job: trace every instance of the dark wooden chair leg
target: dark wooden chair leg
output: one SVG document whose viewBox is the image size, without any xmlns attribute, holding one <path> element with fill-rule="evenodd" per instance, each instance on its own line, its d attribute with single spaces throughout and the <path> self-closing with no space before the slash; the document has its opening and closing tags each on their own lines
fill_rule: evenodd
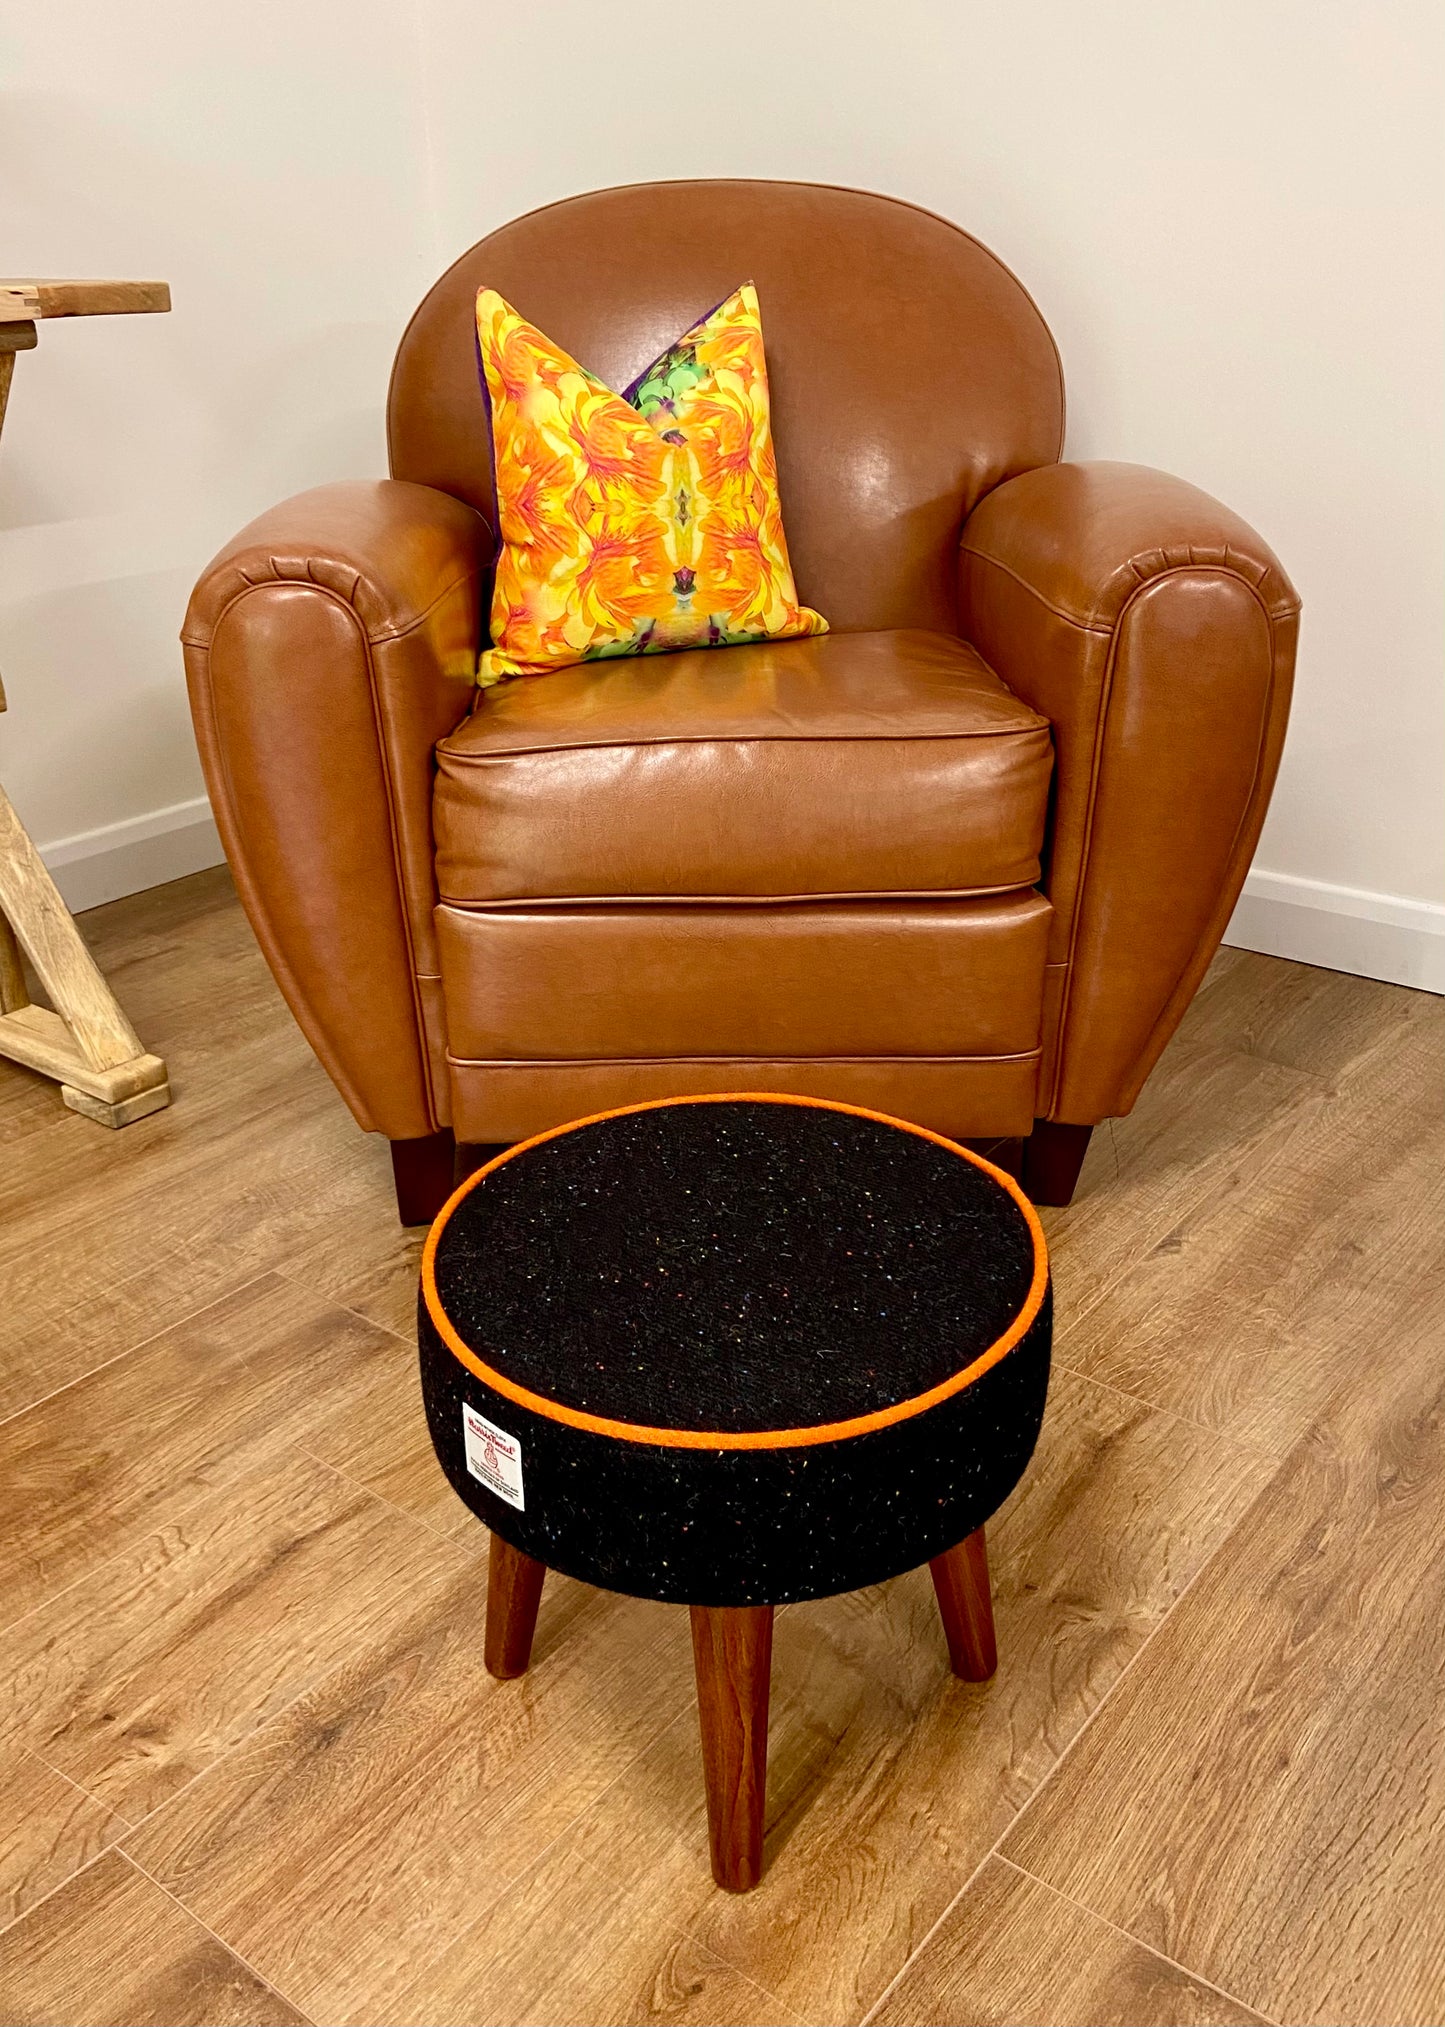
<svg viewBox="0 0 1445 2027">
<path fill-rule="evenodd" d="M 489 1673 L 500 1679 L 513 1679 L 527 1671 L 547 1567 L 492 1533 L 490 1549 L 484 1662 Z"/>
<path fill-rule="evenodd" d="M 692 1606 L 691 1619 L 713 1877 L 727 1891 L 742 1893 L 756 1886 L 761 1875 L 773 1613 L 772 1606 L 715 1608 Z"/>
<path fill-rule="evenodd" d="M 1036 1119 L 1032 1132 L 1023 1142 L 1022 1184 L 1026 1193 L 1034 1203 L 1051 1207 L 1063 1207 L 1070 1203 L 1093 1131 L 1092 1127 Z"/>
<path fill-rule="evenodd" d="M 453 1190 L 454 1140 L 448 1129 L 427 1136 L 390 1141 L 398 1215 L 403 1226 L 431 1224 Z"/>
<path fill-rule="evenodd" d="M 509 1143 L 481 1143 L 457 1142 L 453 1169 L 455 1186 L 464 1181 L 479 1168 L 505 1151 Z"/>
<path fill-rule="evenodd" d="M 975 1682 L 990 1679 L 997 1667 L 997 1655 L 984 1528 L 980 1527 L 963 1541 L 931 1561 L 930 1568 L 954 1674 Z"/>
</svg>

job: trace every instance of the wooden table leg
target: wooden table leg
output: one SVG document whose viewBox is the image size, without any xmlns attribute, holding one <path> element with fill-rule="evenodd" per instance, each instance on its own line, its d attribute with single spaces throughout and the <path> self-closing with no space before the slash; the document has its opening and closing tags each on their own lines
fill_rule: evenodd
<svg viewBox="0 0 1445 2027">
<path fill-rule="evenodd" d="M 996 1671 L 997 1655 L 984 1528 L 980 1527 L 963 1541 L 931 1561 L 929 1565 L 947 1641 L 953 1672 L 967 1681 L 985 1681 Z"/>
<path fill-rule="evenodd" d="M 171 1100 L 164 1061 L 146 1052 L 94 962 L 54 882 L 4 792 L 0 788 L 0 1054 L 58 1081 L 65 1106 L 108 1127 L 119 1128 L 167 1106 Z M 17 351 L 36 346 L 36 317 L 75 314 L 117 314 L 169 308 L 169 296 L 164 284 L 13 282 L 0 288 L 0 427 L 4 421 Z M 18 937 L 55 1009 L 31 1005 L 18 953 Z M 6 709 L 5 690 L 0 682 L 0 713 Z"/>
<path fill-rule="evenodd" d="M 773 1613 L 772 1606 L 721 1608 L 692 1606 L 691 1618 L 713 1877 L 723 1889 L 741 1893 L 755 1887 L 761 1875 Z"/>
<path fill-rule="evenodd" d="M 512 1679 L 527 1672 L 546 1567 L 493 1533 L 490 1548 L 485 1645 L 485 1664 L 489 1673 L 500 1679 Z"/>
<path fill-rule="evenodd" d="M 0 1015 L 21 1010 L 31 1005 L 18 944 L 6 918 L 0 913 Z"/>
<path fill-rule="evenodd" d="M 107 1126 L 121 1127 L 170 1103 L 165 1062 L 146 1052 L 91 956 L 53 880 L 4 792 L 0 787 L 0 913 L 9 919 L 0 964 L 0 1053 L 59 1081 L 65 1105 Z M 51 999 L 54 1010 L 29 1004 L 14 946 L 17 937 Z"/>
</svg>

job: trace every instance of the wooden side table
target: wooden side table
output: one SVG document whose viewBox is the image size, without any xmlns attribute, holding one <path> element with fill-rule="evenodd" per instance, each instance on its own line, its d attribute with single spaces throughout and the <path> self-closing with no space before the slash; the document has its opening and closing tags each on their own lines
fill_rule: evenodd
<svg viewBox="0 0 1445 2027">
<path fill-rule="evenodd" d="M 59 1081 L 66 1106 L 115 1129 L 165 1107 L 171 1100 L 164 1060 L 146 1052 L 90 954 L 60 894 L 5 793 L 0 786 L 0 1053 Z M 4 419 L 16 353 L 36 347 L 38 321 L 64 317 L 169 311 L 169 286 L 158 281 L 0 280 L 0 428 Z M 19 953 L 23 947 L 55 1010 L 31 1004 Z M 7 706 L 0 684 L 0 711 Z"/>
</svg>

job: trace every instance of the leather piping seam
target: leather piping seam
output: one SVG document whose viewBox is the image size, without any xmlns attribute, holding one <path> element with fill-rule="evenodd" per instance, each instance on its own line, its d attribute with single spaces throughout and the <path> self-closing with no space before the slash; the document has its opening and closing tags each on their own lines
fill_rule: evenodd
<svg viewBox="0 0 1445 2027">
<path fill-rule="evenodd" d="M 419 968 L 405 880 L 390 750 L 386 739 L 374 650 L 380 643 L 372 640 L 355 610 L 349 606 L 363 639 L 375 736 L 386 796 L 397 903 L 407 952 L 408 982 L 412 1004 L 421 1084 L 425 1094 L 427 1113 L 433 1132 L 439 1129 L 440 1112 L 433 1083 L 432 1054 L 418 978 Z M 433 891 L 436 885 L 433 856 Z"/>
<path fill-rule="evenodd" d="M 597 909 L 727 908 L 758 909 L 776 905 L 797 908 L 815 905 L 873 906 L 899 902 L 951 904 L 1011 895 L 1044 897 L 1036 885 L 1040 876 L 1037 867 L 1032 877 L 989 887 L 916 889 L 824 890 L 799 893 L 721 894 L 679 893 L 675 894 L 589 893 L 461 899 L 441 894 L 437 905 L 468 916 L 489 914 L 512 915 L 534 910 L 550 914 L 564 910 L 587 912 Z"/>
<path fill-rule="evenodd" d="M 1066 975 L 1057 1018 L 1054 1075 L 1046 1117 L 1052 1119 L 1060 1101 L 1068 1058 L 1068 1026 L 1076 974 L 1075 965 L 1081 930 L 1107 726 L 1120 639 L 1126 621 L 1136 601 L 1148 591 L 1174 577 L 1186 574 L 1207 574 L 1227 577 L 1245 588 L 1262 610 L 1271 644 L 1271 683 L 1273 679 L 1274 615 L 1254 584 L 1224 564 L 1179 564 L 1137 585 L 1125 600 L 1109 632 L 1109 647 L 1096 718 L 1089 789 L 1070 928 Z M 1260 755 L 1256 753 L 1254 777 L 1257 781 Z"/>
<path fill-rule="evenodd" d="M 672 746 L 790 745 L 826 747 L 845 744 L 899 745 L 985 739 L 1026 739 L 1051 732 L 1050 722 L 1039 714 L 1030 725 L 965 730 L 954 729 L 926 732 L 816 734 L 779 732 L 670 733 L 627 736 L 492 749 L 482 752 L 450 747 L 439 741 L 437 754 L 448 762 L 473 766 L 488 766 L 534 756 Z"/>
<path fill-rule="evenodd" d="M 888 1053 L 811 1055 L 783 1054 L 746 1056 L 735 1053 L 633 1057 L 558 1057 L 536 1058 L 464 1057 L 447 1050 L 446 1061 L 452 1068 L 490 1070 L 498 1069 L 551 1070 L 646 1067 L 667 1068 L 697 1064 L 762 1064 L 785 1063 L 792 1067 L 892 1064 L 1004 1066 L 1036 1062 L 1041 1053 L 1041 1043 L 1026 1050 L 977 1054 L 892 1054 Z"/>
<path fill-rule="evenodd" d="M 541 1417 L 609 1438 L 665 1448 L 737 1450 L 809 1447 L 863 1435 L 912 1419 L 956 1395 L 995 1366 L 1023 1339 L 1039 1314 L 1048 1285 L 1047 1247 L 1037 1213 L 1015 1179 L 980 1155 L 928 1129 L 864 1107 L 794 1095 L 741 1092 L 645 1101 L 592 1114 L 525 1139 L 471 1174 L 449 1198 L 428 1232 L 422 1260 L 422 1292 L 431 1323 L 455 1358 L 493 1390 Z M 1022 1213 L 1032 1241 L 1034 1271 L 1024 1303 L 1006 1330 L 968 1365 L 935 1386 L 884 1409 L 829 1423 L 774 1430 L 723 1431 L 664 1428 L 623 1422 L 570 1407 L 534 1392 L 489 1366 L 460 1337 L 441 1304 L 435 1281 L 435 1252 L 450 1217 L 472 1189 L 514 1157 L 583 1126 L 674 1105 L 741 1101 L 794 1105 L 849 1114 L 904 1130 L 966 1160 L 1004 1186 Z"/>
<path fill-rule="evenodd" d="M 1027 578 L 1004 561 L 986 551 L 971 547 L 965 539 L 960 546 L 961 555 L 990 565 L 1024 589 L 1037 603 L 1077 630 L 1107 635 L 1119 625 L 1128 606 L 1141 590 L 1181 572 L 1199 570 L 1228 575 L 1247 587 L 1259 601 L 1272 625 L 1278 620 L 1292 616 L 1301 609 L 1298 598 L 1272 604 L 1261 596 L 1258 587 L 1233 564 L 1227 561 L 1195 561 L 1173 564 L 1133 583 L 1113 619 L 1100 615 L 1082 615 L 1055 603 Z M 1133 569 L 1137 560 L 1131 558 L 1114 569 Z"/>
<path fill-rule="evenodd" d="M 308 576 L 268 576 L 245 580 L 227 599 L 205 631 L 193 633 L 183 629 L 180 637 L 183 645 L 206 649 L 233 606 L 252 592 L 277 588 L 292 588 L 319 592 L 346 606 L 369 642 L 381 645 L 407 638 L 429 619 L 441 603 L 461 586 L 480 577 L 475 565 L 468 565 L 437 592 L 425 607 L 403 625 L 373 630 L 362 617 L 353 600 L 333 587 Z M 362 581 L 363 573 L 359 569 L 355 573 L 357 581 Z M 476 687 L 469 677 L 468 689 Z"/>
</svg>

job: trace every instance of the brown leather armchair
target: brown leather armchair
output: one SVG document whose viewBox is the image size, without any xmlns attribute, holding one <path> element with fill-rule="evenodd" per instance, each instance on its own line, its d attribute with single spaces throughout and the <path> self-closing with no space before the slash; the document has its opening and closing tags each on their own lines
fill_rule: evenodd
<svg viewBox="0 0 1445 2027">
<path fill-rule="evenodd" d="M 398 349 L 388 404 L 391 480 L 323 486 L 262 515 L 213 561 L 195 590 L 183 636 L 197 734 L 221 834 L 256 935 L 297 1019 L 361 1125 L 392 1140 L 403 1218 L 432 1214 L 459 1158 L 612 1104 L 709 1089 L 789 1090 L 872 1105 L 984 1146 L 1022 1139 L 1024 1178 L 1042 1202 L 1067 1202 L 1092 1124 L 1129 1109 L 1202 976 L 1240 890 L 1276 775 L 1289 700 L 1299 601 L 1267 545 L 1228 510 L 1185 483 L 1139 466 L 1059 463 L 1065 410 L 1059 356 L 1036 306 L 992 253 L 943 220 L 884 196 L 783 182 L 700 182 L 634 186 L 567 200 L 501 228 L 455 262 L 418 309 Z M 818 639 L 595 663 L 474 693 L 470 681 L 488 602 L 493 480 L 471 323 L 477 286 L 491 284 L 614 387 L 745 278 L 761 291 L 787 531 L 800 592 L 833 626 Z"/>
</svg>

